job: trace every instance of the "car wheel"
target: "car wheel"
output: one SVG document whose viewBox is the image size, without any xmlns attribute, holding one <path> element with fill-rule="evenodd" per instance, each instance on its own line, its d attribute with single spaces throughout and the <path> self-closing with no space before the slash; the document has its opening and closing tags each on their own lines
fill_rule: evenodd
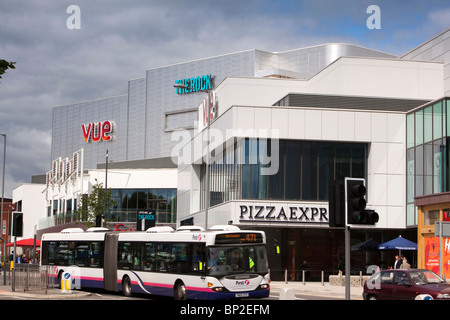
<svg viewBox="0 0 450 320">
<path fill-rule="evenodd" d="M 368 298 L 368 300 L 378 300 L 377 296 L 373 295 L 370 295 Z"/>
<path fill-rule="evenodd" d="M 186 300 L 186 288 L 183 282 L 179 281 L 178 284 L 176 284 L 174 291 L 174 299 L 177 300 Z"/>
<path fill-rule="evenodd" d="M 122 289 L 123 293 L 126 297 L 130 297 L 132 294 L 131 280 L 130 279 L 127 275 L 123 280 L 122 283 Z"/>
</svg>

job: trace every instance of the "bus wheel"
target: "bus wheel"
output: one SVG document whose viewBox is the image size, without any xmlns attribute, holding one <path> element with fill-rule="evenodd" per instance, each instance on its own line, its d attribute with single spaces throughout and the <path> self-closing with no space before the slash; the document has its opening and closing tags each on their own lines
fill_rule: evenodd
<svg viewBox="0 0 450 320">
<path fill-rule="evenodd" d="M 175 300 L 186 300 L 186 288 L 183 282 L 182 281 L 178 281 L 174 288 L 174 296 Z"/>
<path fill-rule="evenodd" d="M 130 297 L 132 294 L 131 280 L 130 279 L 128 276 L 125 276 L 122 281 L 122 289 L 123 293 L 126 297 Z"/>
</svg>

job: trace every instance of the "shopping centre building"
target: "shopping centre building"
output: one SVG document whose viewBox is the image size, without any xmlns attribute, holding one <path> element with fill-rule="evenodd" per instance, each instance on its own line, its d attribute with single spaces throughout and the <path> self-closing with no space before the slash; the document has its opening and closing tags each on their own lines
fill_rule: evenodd
<svg viewBox="0 0 450 320">
<path fill-rule="evenodd" d="M 450 134 L 450 116 L 446 96 L 450 96 L 450 30 L 447 30 L 402 56 L 397 56 L 348 44 L 327 44 L 281 52 L 249 50 L 149 69 L 142 78 L 129 80 L 127 94 L 53 108 L 51 162 L 47 173 L 34 193 L 42 208 L 24 211 L 34 192 L 24 193 L 25 184 L 15 189 L 13 201 L 21 205 L 26 216 L 35 218 L 36 232 L 40 234 L 76 223 L 74 211 L 97 182 L 111 189 L 116 204 L 106 214 L 105 225 L 110 227 L 122 223 L 132 228 L 136 223 L 138 211 L 154 211 L 157 225 L 201 225 L 232 224 L 244 228 L 262 229 L 267 233 L 269 262 L 273 279 L 282 278 L 286 269 L 290 279 L 298 279 L 300 268 L 308 265 L 310 278 L 319 277 L 322 270 L 329 274 L 338 273 L 338 261 L 344 257 L 344 231 L 329 226 L 328 182 L 348 177 L 365 178 L 368 206 L 380 213 L 377 225 L 352 230 L 352 245 L 371 239 L 381 243 L 401 235 L 419 243 L 419 251 L 406 253 L 414 265 L 425 266 L 426 248 L 423 244 L 433 238 L 435 220 L 443 219 L 450 207 L 447 138 Z M 353 251 L 352 270 L 364 270 L 367 264 L 392 265 L 393 252 Z M 35 176 L 34 183 L 43 177 Z"/>
</svg>

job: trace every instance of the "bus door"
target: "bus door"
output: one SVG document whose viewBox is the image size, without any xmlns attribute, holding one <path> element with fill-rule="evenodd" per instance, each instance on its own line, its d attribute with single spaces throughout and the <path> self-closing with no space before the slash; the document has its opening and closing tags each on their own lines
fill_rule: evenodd
<svg viewBox="0 0 450 320">
<path fill-rule="evenodd" d="M 105 237 L 104 260 L 104 289 L 111 291 L 118 291 L 117 284 L 117 257 L 118 241 L 119 233 L 106 233 Z"/>
</svg>

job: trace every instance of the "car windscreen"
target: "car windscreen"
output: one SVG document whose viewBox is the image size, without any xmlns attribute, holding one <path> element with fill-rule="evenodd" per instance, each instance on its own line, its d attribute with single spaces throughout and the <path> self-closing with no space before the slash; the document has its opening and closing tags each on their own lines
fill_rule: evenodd
<svg viewBox="0 0 450 320">
<path fill-rule="evenodd" d="M 411 278 L 416 285 L 421 285 L 432 284 L 445 283 L 445 280 L 444 280 L 434 273 L 434 272 L 426 270 L 422 270 L 418 271 L 413 271 L 409 272 L 409 274 Z"/>
</svg>

